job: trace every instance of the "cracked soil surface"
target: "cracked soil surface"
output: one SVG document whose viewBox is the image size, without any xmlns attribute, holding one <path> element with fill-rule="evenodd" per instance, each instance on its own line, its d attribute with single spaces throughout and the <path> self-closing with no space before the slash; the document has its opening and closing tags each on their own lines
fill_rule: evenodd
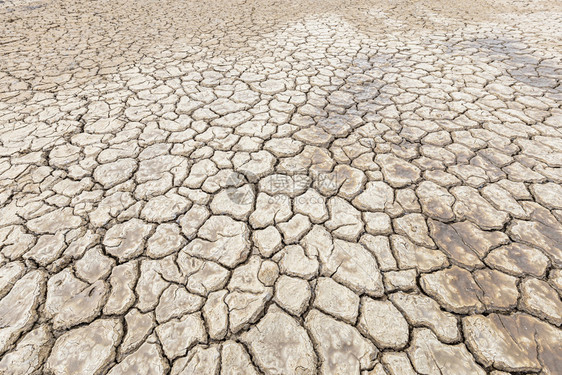
<svg viewBox="0 0 562 375">
<path fill-rule="evenodd" d="M 0 374 L 95 375 L 101 374 L 348 375 L 451 375 L 562 374 L 562 5 L 560 1 L 462 0 L 290 0 L 182 0 L 1 0 L 0 5 Z"/>
</svg>

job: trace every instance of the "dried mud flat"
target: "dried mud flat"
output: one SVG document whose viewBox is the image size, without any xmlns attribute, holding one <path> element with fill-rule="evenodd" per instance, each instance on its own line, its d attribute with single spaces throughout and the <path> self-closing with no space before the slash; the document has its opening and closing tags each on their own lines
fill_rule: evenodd
<svg viewBox="0 0 562 375">
<path fill-rule="evenodd" d="M 16 1 L 0 0 L 0 374 L 96 375 L 101 374 L 228 374 L 449 375 L 562 374 L 562 7 L 560 1 L 261 1 Z"/>
</svg>

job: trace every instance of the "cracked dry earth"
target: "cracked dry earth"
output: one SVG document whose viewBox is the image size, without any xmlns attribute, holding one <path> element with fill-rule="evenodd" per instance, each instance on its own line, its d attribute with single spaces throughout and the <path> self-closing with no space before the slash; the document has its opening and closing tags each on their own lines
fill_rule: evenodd
<svg viewBox="0 0 562 375">
<path fill-rule="evenodd" d="M 92 375 L 97 374 L 276 374 L 449 375 L 562 374 L 562 66 L 562 9 L 558 1 L 258 1 L 0 0 L 0 374 Z"/>
</svg>

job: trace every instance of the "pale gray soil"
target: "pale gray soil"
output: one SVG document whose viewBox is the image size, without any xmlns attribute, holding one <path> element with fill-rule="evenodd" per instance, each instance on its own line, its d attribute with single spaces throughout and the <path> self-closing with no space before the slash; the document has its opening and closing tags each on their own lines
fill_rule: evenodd
<svg viewBox="0 0 562 375">
<path fill-rule="evenodd" d="M 128 1 L 5 1 L 0 1 L 0 374 L 113 375 L 121 374 L 432 375 L 562 374 L 562 5 L 561 1 L 334 1 Z"/>
</svg>

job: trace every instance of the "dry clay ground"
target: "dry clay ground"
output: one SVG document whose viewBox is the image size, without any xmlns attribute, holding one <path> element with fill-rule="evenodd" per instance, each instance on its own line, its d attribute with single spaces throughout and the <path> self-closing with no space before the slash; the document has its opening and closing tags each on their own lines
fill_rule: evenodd
<svg viewBox="0 0 562 375">
<path fill-rule="evenodd" d="M 135 375 L 241 374 L 438 375 L 562 374 L 562 44 L 562 9 L 560 1 L 387 0 L 317 1 L 4 0 L 0 2 L 0 374 Z"/>
</svg>

